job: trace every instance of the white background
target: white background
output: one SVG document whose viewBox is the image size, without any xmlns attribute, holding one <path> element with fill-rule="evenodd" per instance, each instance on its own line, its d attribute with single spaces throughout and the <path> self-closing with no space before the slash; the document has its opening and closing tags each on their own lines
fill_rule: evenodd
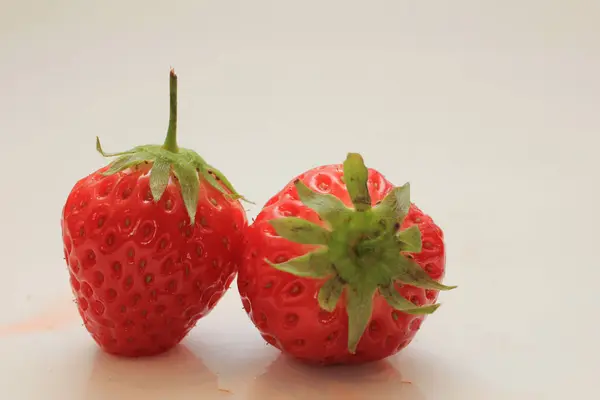
<svg viewBox="0 0 600 400">
<path fill-rule="evenodd" d="M 1 192 L 0 397 L 8 399 L 287 399 L 524 400 L 598 397 L 600 263 L 595 248 L 599 235 L 600 4 L 597 0 L 309 1 L 32 1 L 0 0 L 0 150 Z M 121 360 L 102 355 L 80 323 L 71 296 L 62 251 L 59 219 L 62 206 L 74 182 L 105 163 L 94 150 L 94 136 L 100 136 L 107 151 L 123 150 L 139 144 L 162 143 L 168 120 L 168 67 L 174 66 L 179 76 L 179 134 L 181 146 L 193 148 L 227 174 L 240 191 L 257 203 L 248 216 L 298 173 L 317 165 L 341 162 L 348 151 L 361 151 L 368 165 L 378 169 L 398 185 L 410 180 L 414 202 L 433 216 L 446 233 L 448 250 L 447 282 L 460 287 L 441 296 L 442 308 L 425 322 L 415 341 L 397 357 L 359 369 L 306 369 L 288 361 L 264 343 L 241 308 L 236 285 L 175 352 L 149 360 Z"/>
</svg>

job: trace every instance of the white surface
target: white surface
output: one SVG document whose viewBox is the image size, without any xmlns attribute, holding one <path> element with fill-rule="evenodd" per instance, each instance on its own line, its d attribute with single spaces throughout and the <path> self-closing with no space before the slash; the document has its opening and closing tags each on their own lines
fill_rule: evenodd
<svg viewBox="0 0 600 400">
<path fill-rule="evenodd" d="M 315 399 L 494 400 L 598 398 L 599 360 L 598 286 L 600 266 L 595 248 L 599 225 L 600 35 L 600 4 L 597 0 L 545 1 L 231 1 L 48 2 L 2 1 L 0 10 L 0 166 L 4 183 L 0 200 L 3 286 L 0 292 L 0 397 L 8 399 L 303 399 L 313 395 Z M 94 135 L 101 135 L 106 150 L 119 150 L 143 143 L 162 141 L 167 123 L 167 73 L 172 64 L 180 77 L 180 144 L 194 148 L 224 171 L 245 195 L 261 204 L 296 174 L 318 164 L 340 162 L 347 151 L 361 151 L 367 162 L 398 184 L 411 181 L 415 201 L 445 229 L 448 247 L 448 281 L 460 289 L 442 295 L 443 309 L 427 320 L 416 340 L 401 355 L 362 369 L 310 370 L 289 363 L 264 344 L 243 312 L 235 287 L 174 353 L 144 361 L 119 360 L 100 354 L 78 319 L 70 297 L 59 229 L 60 208 L 74 182 L 105 162 L 94 152 Z"/>
</svg>

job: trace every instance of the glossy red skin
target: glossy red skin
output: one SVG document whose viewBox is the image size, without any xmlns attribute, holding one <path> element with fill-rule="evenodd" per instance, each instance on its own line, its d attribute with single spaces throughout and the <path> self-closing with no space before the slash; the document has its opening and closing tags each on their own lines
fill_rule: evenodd
<svg viewBox="0 0 600 400">
<path fill-rule="evenodd" d="M 272 219 L 288 216 L 300 217 L 315 223 L 321 223 L 316 213 L 305 206 L 299 201 L 293 182 L 298 178 L 314 191 L 334 194 L 350 207 L 351 203 L 345 186 L 340 179 L 343 169 L 342 165 L 327 165 L 309 171 L 292 180 L 287 186 L 268 201 L 247 232 L 244 260 L 238 273 L 238 288 L 241 295 L 244 308 L 266 341 L 282 351 L 305 362 L 325 365 L 362 363 L 383 359 L 396 353 L 407 346 L 413 339 L 425 317 L 409 315 L 392 309 L 382 297 L 375 295 L 371 321 L 358 345 L 356 354 L 349 353 L 347 349 L 348 326 L 343 295 L 337 308 L 331 313 L 322 310 L 317 303 L 317 293 L 325 280 L 302 278 L 275 269 L 264 262 L 265 257 L 272 262 L 281 262 L 304 254 L 314 247 L 294 243 L 278 236 L 268 222 Z M 442 281 L 445 270 L 445 252 L 442 229 L 413 204 L 402 226 L 402 230 L 416 224 L 422 233 L 423 251 L 412 255 L 417 263 L 436 281 Z M 370 169 L 368 183 L 373 205 L 383 198 L 394 186 L 377 171 Z M 421 289 L 407 285 L 399 287 L 399 292 L 406 298 L 419 305 L 433 304 L 437 299 L 438 291 Z"/>
<path fill-rule="evenodd" d="M 101 174 L 105 168 L 95 172 L 79 181 L 73 188 L 64 207 L 61 221 L 65 255 L 70 276 L 70 282 L 84 325 L 101 348 L 108 353 L 125 356 L 148 356 L 168 350 L 181 341 L 198 320 L 210 312 L 230 285 L 240 264 L 243 233 L 247 226 L 246 214 L 239 202 L 226 199 L 218 190 L 206 183 L 201 183 L 199 201 L 195 225 L 191 227 L 177 181 L 172 179 L 160 201 L 154 202 L 150 195 L 148 167 L 128 170 L 107 177 Z M 216 200 L 216 205 L 211 204 L 210 198 Z"/>
</svg>

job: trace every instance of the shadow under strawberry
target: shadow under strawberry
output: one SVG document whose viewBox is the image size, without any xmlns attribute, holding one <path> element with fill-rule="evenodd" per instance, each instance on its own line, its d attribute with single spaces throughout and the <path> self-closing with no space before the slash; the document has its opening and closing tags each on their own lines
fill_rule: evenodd
<svg viewBox="0 0 600 400">
<path fill-rule="evenodd" d="M 98 350 L 91 375 L 83 399 L 88 400 L 180 400 L 193 398 L 212 399 L 218 399 L 227 395 L 219 391 L 217 376 L 207 368 L 199 357 L 184 344 L 180 344 L 168 352 L 153 357 L 139 358 L 127 358 L 114 356 Z"/>
<path fill-rule="evenodd" d="M 306 364 L 284 355 L 280 355 L 267 369 L 265 373 L 257 377 L 249 389 L 248 399 L 254 400 L 279 399 L 277 400 L 295 399 L 334 400 L 338 399 L 351 400 L 373 399 L 386 400 L 421 400 L 426 399 L 416 386 L 402 379 L 400 372 L 387 361 L 379 361 L 361 365 L 347 366 L 330 366 L 326 368 Z"/>
</svg>

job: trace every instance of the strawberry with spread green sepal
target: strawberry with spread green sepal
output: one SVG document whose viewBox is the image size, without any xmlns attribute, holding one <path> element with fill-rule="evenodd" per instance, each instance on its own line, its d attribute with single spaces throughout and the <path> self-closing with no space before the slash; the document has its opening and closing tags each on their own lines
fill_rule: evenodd
<svg viewBox="0 0 600 400">
<path fill-rule="evenodd" d="M 442 232 L 432 219 L 410 202 L 410 185 L 395 187 L 377 171 L 366 168 L 360 155 L 350 153 L 343 165 L 329 165 L 313 169 L 297 177 L 267 203 L 247 231 L 245 257 L 238 274 L 238 286 L 244 307 L 264 338 L 282 351 L 307 362 L 325 364 L 361 363 L 385 358 L 404 348 L 414 337 L 424 318 L 440 306 L 435 302 L 439 291 L 454 288 L 441 283 L 445 267 L 445 252 Z"/>
<path fill-rule="evenodd" d="M 65 256 L 69 269 L 71 285 L 84 325 L 101 348 L 107 352 L 125 356 L 148 356 L 168 350 L 181 341 L 200 318 L 208 314 L 222 297 L 234 278 L 241 260 L 244 233 L 247 223 L 245 212 L 239 201 L 241 197 L 222 173 L 209 164 L 193 151 L 179 147 L 176 140 L 177 96 L 177 76 L 170 70 L 170 116 L 167 136 L 163 145 L 144 145 L 124 152 L 111 154 L 105 153 L 97 139 L 97 150 L 105 157 L 117 157 L 111 163 L 77 182 L 68 197 L 61 218 Z"/>
</svg>

